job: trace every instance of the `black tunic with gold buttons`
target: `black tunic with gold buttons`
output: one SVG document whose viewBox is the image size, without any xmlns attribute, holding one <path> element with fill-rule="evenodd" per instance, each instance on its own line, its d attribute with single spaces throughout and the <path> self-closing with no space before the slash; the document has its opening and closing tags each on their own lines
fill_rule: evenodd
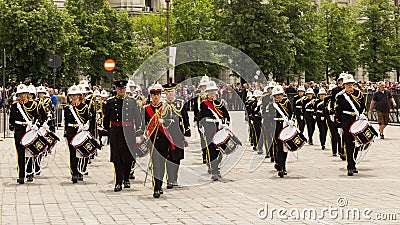
<svg viewBox="0 0 400 225">
<path fill-rule="evenodd" d="M 142 119 L 135 99 L 127 96 L 122 97 L 120 96 L 115 96 L 108 99 L 107 102 L 103 108 L 103 124 L 105 132 L 108 133 L 110 145 L 110 161 L 116 163 L 126 163 L 134 161 L 134 154 L 136 147 L 136 137 L 143 134 L 142 127 Z"/>
<path fill-rule="evenodd" d="M 18 102 L 20 104 L 22 109 L 25 113 L 29 121 L 33 123 L 39 123 L 40 119 L 40 115 L 38 112 L 38 107 L 36 102 L 31 100 L 26 100 L 22 101 L 20 101 L 12 104 L 10 109 L 9 126 L 10 130 L 14 131 L 15 144 L 17 151 L 17 156 L 18 172 L 19 178 L 23 179 L 25 176 L 25 148 L 20 143 L 21 139 L 26 132 L 27 124 L 28 121 L 26 121 L 17 106 Z M 32 171 L 32 166 L 27 166 L 27 170 L 28 176 Z M 29 162 L 32 163 L 32 161 Z"/>
</svg>

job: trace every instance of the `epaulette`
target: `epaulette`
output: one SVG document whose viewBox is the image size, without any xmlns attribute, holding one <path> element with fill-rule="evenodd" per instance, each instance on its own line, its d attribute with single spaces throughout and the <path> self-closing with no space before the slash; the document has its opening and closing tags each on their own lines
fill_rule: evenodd
<svg viewBox="0 0 400 225">
<path fill-rule="evenodd" d="M 114 96 L 112 96 L 106 99 L 108 100 L 105 101 L 109 102 L 108 101 L 113 99 L 114 98 L 116 97 Z"/>
</svg>

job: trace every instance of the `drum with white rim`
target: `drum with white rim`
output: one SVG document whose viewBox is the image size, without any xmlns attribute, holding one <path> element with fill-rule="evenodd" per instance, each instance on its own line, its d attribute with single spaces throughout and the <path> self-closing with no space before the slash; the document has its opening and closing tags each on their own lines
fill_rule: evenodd
<svg viewBox="0 0 400 225">
<path fill-rule="evenodd" d="M 373 142 L 374 140 L 378 135 L 375 129 L 371 126 L 367 120 L 356 120 L 350 127 L 350 128 L 349 132 L 353 135 L 358 144 L 362 145 L 366 145 Z"/>
<path fill-rule="evenodd" d="M 288 151 L 296 151 L 300 149 L 304 145 L 307 140 L 301 132 L 294 126 L 286 126 L 286 127 L 282 129 L 278 137 L 283 143 Z"/>
<path fill-rule="evenodd" d="M 20 144 L 26 148 L 32 156 L 37 156 L 42 154 L 46 152 L 48 148 L 49 144 L 46 139 L 42 136 L 41 136 L 37 130 L 30 130 L 24 134 L 20 141 Z"/>
<path fill-rule="evenodd" d="M 237 150 L 239 146 L 243 145 L 242 144 L 238 138 L 228 129 L 224 128 L 222 128 L 215 133 L 213 137 L 212 142 L 216 145 L 226 154 L 230 154 Z"/>
<path fill-rule="evenodd" d="M 77 152 L 79 152 L 82 158 L 86 158 L 91 156 L 96 153 L 98 149 L 102 149 L 99 143 L 91 136 L 90 132 L 86 131 L 81 131 L 75 135 L 71 141 L 71 145 L 76 148 Z"/>
<path fill-rule="evenodd" d="M 48 150 L 51 150 L 56 144 L 60 139 L 56 136 L 56 134 L 47 129 L 43 127 L 42 126 L 39 130 L 39 133 L 46 139 L 49 144 Z"/>
</svg>

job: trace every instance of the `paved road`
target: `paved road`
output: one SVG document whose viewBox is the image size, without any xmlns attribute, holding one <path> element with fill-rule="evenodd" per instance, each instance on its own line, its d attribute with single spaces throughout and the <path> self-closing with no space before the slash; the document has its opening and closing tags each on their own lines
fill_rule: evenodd
<svg viewBox="0 0 400 225">
<path fill-rule="evenodd" d="M 131 189 L 125 189 L 118 193 L 113 193 L 113 168 L 109 160 L 109 148 L 104 148 L 94 162 L 90 165 L 89 174 L 84 181 L 74 185 L 70 180 L 68 165 L 68 152 L 64 141 L 58 144 L 56 151 L 44 160 L 43 164 L 48 164 L 40 176 L 36 176 L 33 183 L 17 185 L 15 155 L 13 139 L 7 139 L 0 142 L 0 224 L 184 224 L 400 224 L 400 166 L 399 137 L 400 127 L 387 127 L 385 140 L 377 140 L 363 162 L 358 165 L 359 173 L 352 177 L 346 176 L 346 164 L 337 157 L 332 157 L 330 150 L 320 150 L 316 131 L 314 146 L 304 146 L 299 153 L 299 159 L 289 154 L 287 166 L 288 174 L 284 179 L 278 177 L 272 163 L 255 154 L 250 147 L 246 145 L 231 156 L 224 159 L 222 179 L 212 183 L 204 165 L 200 164 L 201 158 L 197 135 L 193 136 L 181 170 L 179 181 L 182 186 L 172 190 L 164 189 L 164 195 L 159 199 L 153 199 L 149 178 L 144 187 L 145 172 L 139 167 L 136 172 L 136 178 L 131 185 Z M 245 142 L 247 131 L 243 112 L 231 112 L 234 132 Z M 144 169 L 148 163 L 142 158 L 141 163 Z M 259 162 L 260 166 L 250 173 Z M 386 217 L 393 220 L 379 220 Z M 314 209 L 318 218 L 313 217 Z M 356 217 L 360 212 L 360 220 Z M 62 136 L 61 129 L 58 134 Z"/>
</svg>

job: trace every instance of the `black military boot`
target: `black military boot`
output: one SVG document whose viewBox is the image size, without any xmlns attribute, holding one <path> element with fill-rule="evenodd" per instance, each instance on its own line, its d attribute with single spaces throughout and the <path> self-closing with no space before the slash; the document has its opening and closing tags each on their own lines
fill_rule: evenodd
<svg viewBox="0 0 400 225">
<path fill-rule="evenodd" d="M 348 169 L 348 176 L 353 176 L 353 170 L 352 169 Z"/>
<path fill-rule="evenodd" d="M 114 190 L 114 192 L 118 192 L 122 190 L 122 188 L 121 184 L 116 184 Z"/>
<path fill-rule="evenodd" d="M 130 188 L 130 181 L 128 180 L 129 181 L 124 181 L 124 188 Z"/>
<path fill-rule="evenodd" d="M 154 199 L 155 198 L 159 198 L 160 196 L 160 191 L 159 190 L 155 190 L 153 194 Z"/>
<path fill-rule="evenodd" d="M 27 178 L 27 182 L 32 182 L 33 180 L 33 175 L 28 175 Z"/>
</svg>

